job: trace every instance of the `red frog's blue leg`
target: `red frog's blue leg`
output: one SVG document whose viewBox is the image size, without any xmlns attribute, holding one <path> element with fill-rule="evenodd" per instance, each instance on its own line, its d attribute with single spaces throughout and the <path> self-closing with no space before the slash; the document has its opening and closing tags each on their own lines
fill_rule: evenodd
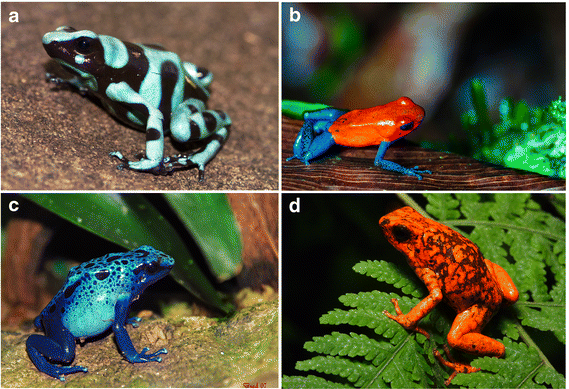
<svg viewBox="0 0 569 389">
<path fill-rule="evenodd" d="M 428 170 L 418 170 L 418 165 L 413 168 L 406 168 L 401 165 L 391 161 L 386 160 L 383 158 L 386 152 L 389 147 L 393 142 L 382 142 L 379 146 L 374 163 L 375 166 L 378 166 L 385 170 L 396 172 L 407 175 L 417 177 L 420 181 L 423 177 L 419 174 L 432 174 L 432 172 Z"/>
<path fill-rule="evenodd" d="M 293 146 L 293 156 L 288 158 L 287 161 L 294 159 L 298 159 L 308 166 L 311 160 L 319 157 L 326 153 L 332 146 L 337 145 L 328 129 L 338 118 L 348 111 L 331 108 L 326 108 L 321 110 L 304 113 L 304 123 L 297 137 Z"/>
</svg>

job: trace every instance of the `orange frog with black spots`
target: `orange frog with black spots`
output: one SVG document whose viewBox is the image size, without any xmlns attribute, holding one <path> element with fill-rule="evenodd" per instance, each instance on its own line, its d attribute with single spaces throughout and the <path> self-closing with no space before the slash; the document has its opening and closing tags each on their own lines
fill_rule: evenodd
<svg viewBox="0 0 569 389">
<path fill-rule="evenodd" d="M 395 316 L 386 311 L 383 313 L 407 329 L 417 331 L 429 338 L 429 334 L 418 326 L 418 322 L 430 312 L 442 299 L 456 311 L 457 315 L 447 336 L 448 343 L 452 347 L 477 356 L 503 357 L 505 352 L 504 344 L 480 333 L 501 305 L 510 305 L 518 300 L 518 292 L 511 278 L 502 267 L 484 258 L 478 247 L 472 242 L 457 232 L 446 226 L 423 216 L 410 207 L 404 207 L 382 217 L 379 222 L 384 234 L 390 243 L 407 257 L 407 262 L 427 287 L 429 294 L 407 314 L 403 314 L 396 299 L 392 299 L 397 315 Z M 457 373 L 472 373 L 480 370 L 469 365 L 452 360 L 445 345 L 445 350 L 450 362 L 443 359 L 439 352 L 434 350 L 435 357 L 443 364 L 454 371 L 444 383 L 448 386 Z"/>
</svg>

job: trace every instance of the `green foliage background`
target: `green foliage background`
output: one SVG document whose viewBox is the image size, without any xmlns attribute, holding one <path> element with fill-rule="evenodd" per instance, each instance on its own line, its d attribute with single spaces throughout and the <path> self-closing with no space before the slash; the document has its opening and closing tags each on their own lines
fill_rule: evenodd
<svg viewBox="0 0 569 389">
<path fill-rule="evenodd" d="M 433 348 L 441 350 L 456 313 L 441 303 L 420 323 L 431 335 L 431 339 L 408 331 L 383 315 L 383 309 L 394 311 L 390 299 L 398 297 L 403 313 L 407 312 L 427 294 L 425 287 L 407 265 L 399 252 L 378 241 L 385 241 L 377 224 L 380 217 L 405 203 L 458 230 L 476 243 L 487 258 L 501 265 L 512 277 L 520 293 L 520 300 L 511 307 L 500 310 L 483 332 L 505 344 L 506 358 L 478 358 L 458 352 L 452 353 L 460 360 L 469 360 L 483 371 L 471 374 L 459 374 L 451 384 L 472 387 L 565 387 L 565 377 L 560 373 L 565 367 L 565 224 L 565 195 L 493 194 L 431 194 L 424 197 L 402 197 L 402 201 L 390 195 L 298 196 L 283 197 L 283 358 L 283 387 L 441 387 L 449 374 L 432 356 Z M 296 198 L 300 201 L 301 213 L 292 215 L 288 210 L 288 203 Z M 305 342 L 303 353 L 291 346 L 290 337 L 298 337 Z M 301 282 L 298 275 L 287 272 L 287 264 L 310 275 Z M 320 325 L 312 325 L 310 311 L 320 315 Z M 328 284 L 321 280 L 329 276 L 334 280 Z M 340 303 L 331 301 L 331 296 L 340 297 Z M 299 370 L 311 373 L 298 376 Z"/>
<path fill-rule="evenodd" d="M 481 161 L 564 179 L 566 175 L 566 102 L 560 97 L 545 107 L 533 107 L 522 101 L 515 102 L 510 98 L 503 98 L 498 107 L 488 107 L 484 85 L 480 79 L 471 79 L 471 101 L 473 108 L 461 116 L 462 127 L 466 135 L 466 141 L 460 141 L 451 134 L 447 142 L 441 143 L 421 142 L 422 147 L 448 151 L 470 156 Z M 491 111 L 499 110 L 499 120 L 493 124 L 491 117 Z"/>
</svg>

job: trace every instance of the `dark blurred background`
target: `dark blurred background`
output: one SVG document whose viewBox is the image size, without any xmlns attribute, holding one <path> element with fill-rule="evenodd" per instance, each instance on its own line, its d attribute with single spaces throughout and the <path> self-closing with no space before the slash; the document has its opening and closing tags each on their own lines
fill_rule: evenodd
<svg viewBox="0 0 569 389">
<path fill-rule="evenodd" d="M 407 96 L 426 109 L 426 117 L 420 129 L 407 138 L 414 140 L 445 141 L 451 132 L 460 135 L 460 115 L 472 107 L 470 100 L 470 80 L 476 76 L 485 83 L 489 109 L 493 117 L 498 117 L 498 103 L 505 97 L 526 101 L 530 106 L 545 106 L 560 96 L 565 96 L 565 3 L 510 3 L 506 4 L 458 3 L 383 4 L 363 3 L 282 3 L 282 84 L 282 97 L 286 99 L 328 104 L 338 108 L 353 109 L 377 106 Z M 291 22 L 291 8 L 301 15 L 299 22 Z"/>
</svg>

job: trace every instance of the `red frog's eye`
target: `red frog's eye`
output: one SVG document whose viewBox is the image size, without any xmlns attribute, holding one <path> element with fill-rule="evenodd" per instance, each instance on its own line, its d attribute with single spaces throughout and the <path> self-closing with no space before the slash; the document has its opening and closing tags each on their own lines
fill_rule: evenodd
<svg viewBox="0 0 569 389">
<path fill-rule="evenodd" d="M 400 130 L 404 132 L 411 130 L 413 128 L 414 122 L 410 122 L 405 124 L 404 123 L 401 127 L 400 125 Z"/>
</svg>

